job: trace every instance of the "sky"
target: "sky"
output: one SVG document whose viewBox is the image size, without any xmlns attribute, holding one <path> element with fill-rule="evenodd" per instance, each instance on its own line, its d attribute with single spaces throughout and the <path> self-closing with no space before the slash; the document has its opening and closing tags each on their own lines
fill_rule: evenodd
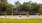
<svg viewBox="0 0 42 23">
<path fill-rule="evenodd" d="M 19 1 L 21 3 L 26 2 L 28 2 L 30 1 L 42 4 L 42 0 L 20 0 Z M 9 3 L 14 4 L 14 3 L 19 0 L 15 0 L 7 0 L 8 2 Z"/>
</svg>

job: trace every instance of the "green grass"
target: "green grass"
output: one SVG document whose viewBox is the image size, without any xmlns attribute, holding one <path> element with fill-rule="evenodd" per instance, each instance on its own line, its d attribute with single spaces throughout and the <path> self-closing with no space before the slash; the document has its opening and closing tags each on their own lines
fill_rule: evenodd
<svg viewBox="0 0 42 23">
<path fill-rule="evenodd" d="M 0 23 L 42 23 L 42 19 L 10 19 L 0 18 Z"/>
</svg>

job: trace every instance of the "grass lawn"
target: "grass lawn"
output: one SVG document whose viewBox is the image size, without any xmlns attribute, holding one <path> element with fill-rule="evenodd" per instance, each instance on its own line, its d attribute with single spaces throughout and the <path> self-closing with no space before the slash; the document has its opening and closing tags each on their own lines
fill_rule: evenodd
<svg viewBox="0 0 42 23">
<path fill-rule="evenodd" d="M 12 19 L 0 18 L 0 23 L 42 23 L 42 19 Z"/>
</svg>

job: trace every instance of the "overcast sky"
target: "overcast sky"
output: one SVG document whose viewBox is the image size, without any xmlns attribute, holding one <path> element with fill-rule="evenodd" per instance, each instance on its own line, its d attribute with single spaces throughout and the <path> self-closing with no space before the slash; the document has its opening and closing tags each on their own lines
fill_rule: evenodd
<svg viewBox="0 0 42 23">
<path fill-rule="evenodd" d="M 17 0 L 8 0 L 8 3 L 14 4 L 16 1 L 19 1 Z M 39 3 L 42 4 L 42 0 L 31 0 L 33 2 Z M 20 4 L 21 3 L 30 1 L 30 0 L 19 0 Z"/>
</svg>

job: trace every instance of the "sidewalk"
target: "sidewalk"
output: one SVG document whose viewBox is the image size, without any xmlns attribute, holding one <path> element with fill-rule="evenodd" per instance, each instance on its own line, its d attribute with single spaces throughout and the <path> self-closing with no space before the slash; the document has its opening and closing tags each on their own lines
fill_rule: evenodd
<svg viewBox="0 0 42 23">
<path fill-rule="evenodd" d="M 41 16 L 35 15 L 30 15 L 29 17 L 25 15 L 24 17 L 22 14 L 21 18 L 20 16 L 5 16 L 7 17 L 3 16 L 0 16 L 0 18 L 15 18 L 19 19 L 20 18 L 20 19 L 25 18 L 23 19 L 27 18 L 25 19 L 32 18 L 42 18 L 42 14 Z"/>
</svg>

